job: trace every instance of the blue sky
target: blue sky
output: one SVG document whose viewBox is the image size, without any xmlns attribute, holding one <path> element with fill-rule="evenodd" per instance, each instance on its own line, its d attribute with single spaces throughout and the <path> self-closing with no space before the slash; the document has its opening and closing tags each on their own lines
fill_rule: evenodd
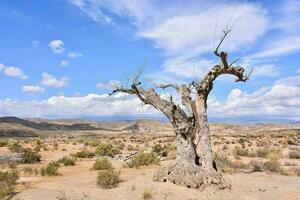
<svg viewBox="0 0 300 200">
<path fill-rule="evenodd" d="M 245 83 L 235 83 L 233 78 L 225 76 L 216 81 L 214 89 L 209 98 L 209 115 L 215 117 L 278 118 L 300 120 L 300 2 L 295 0 L 269 1 L 200 1 L 192 0 L 182 1 L 176 0 L 172 1 L 144 0 L 139 1 L 119 0 L 53 0 L 49 1 L 29 0 L 2 0 L 0 4 L 0 24 L 3 28 L 0 32 L 0 115 L 13 115 L 21 117 L 64 118 L 76 118 L 126 116 L 154 117 L 159 116 L 158 112 L 141 104 L 136 98 L 120 94 L 112 97 L 106 96 L 111 88 L 109 83 L 126 84 L 130 78 L 142 64 L 146 63 L 142 79 L 147 87 L 157 83 L 187 83 L 194 79 L 200 79 L 208 69 L 218 62 L 212 53 L 214 46 L 226 26 L 234 24 L 232 32 L 221 48 L 229 52 L 229 60 L 240 58 L 239 65 L 246 68 L 248 72 L 254 69 L 251 80 Z"/>
</svg>

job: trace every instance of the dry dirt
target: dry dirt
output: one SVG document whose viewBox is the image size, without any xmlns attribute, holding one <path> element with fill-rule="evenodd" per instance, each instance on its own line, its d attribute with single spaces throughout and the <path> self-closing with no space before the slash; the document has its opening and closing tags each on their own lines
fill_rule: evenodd
<svg viewBox="0 0 300 200">
<path fill-rule="evenodd" d="M 224 171 L 224 176 L 232 185 L 232 189 L 216 191 L 210 188 L 203 191 L 181 187 L 169 182 L 161 183 L 152 181 L 153 174 L 161 168 L 172 163 L 174 159 L 174 150 L 169 152 L 167 157 L 158 165 L 154 165 L 138 168 L 126 168 L 122 159 L 128 154 L 150 148 L 157 144 L 164 145 L 175 145 L 174 137 L 167 124 L 160 132 L 159 124 L 143 122 L 136 123 L 105 124 L 109 128 L 118 128 L 114 131 L 105 130 L 93 131 L 63 132 L 57 131 L 45 138 L 20 138 L 10 139 L 10 142 L 17 141 L 24 147 L 36 148 L 37 140 L 42 141 L 40 153 L 43 162 L 36 164 L 20 164 L 15 169 L 11 169 L 7 166 L 0 166 L 4 170 L 18 170 L 20 177 L 16 189 L 17 194 L 12 198 L 16 200 L 112 200 L 130 200 L 143 199 L 144 191 L 149 191 L 152 195 L 151 199 L 162 200 L 262 200 L 300 200 L 300 175 L 266 172 L 250 172 L 234 168 Z M 291 151 L 300 151 L 300 136 L 299 125 L 237 125 L 215 124 L 211 127 L 213 148 L 216 153 L 225 155 L 233 162 L 249 166 L 251 161 L 266 162 L 268 159 L 256 156 L 258 149 L 277 149 L 276 154 L 282 169 L 288 172 L 293 168 L 298 168 L 300 173 L 300 159 L 288 157 Z M 95 142 L 111 144 L 121 150 L 123 157 L 118 159 L 111 159 L 113 166 L 121 172 L 121 183 L 114 189 L 103 189 L 97 186 L 96 182 L 97 172 L 91 169 L 97 158 L 90 158 L 78 159 L 75 166 L 67 167 L 63 166 L 59 168 L 60 175 L 51 177 L 25 173 L 24 169 L 28 167 L 39 170 L 50 162 L 84 149 L 95 151 L 97 145 L 91 145 Z M 249 150 L 247 155 L 238 155 L 234 153 L 236 147 Z M 11 151 L 6 147 L 0 147 L 0 153 L 8 153 Z M 58 142 L 58 148 L 53 147 Z M 43 136 L 48 135 L 43 132 Z"/>
<path fill-rule="evenodd" d="M 50 178 L 41 178 L 37 177 L 27 178 L 22 178 L 20 181 L 28 184 L 12 199 L 33 200 L 54 200 L 64 195 L 67 199 L 78 200 L 84 199 L 107 200 L 115 200 L 119 199 L 130 200 L 142 199 L 142 196 L 145 190 L 151 191 L 153 195 L 153 199 L 183 200 L 193 199 L 202 200 L 200 199 L 209 200 L 270 200 L 297 200 L 300 196 L 300 178 L 261 173 L 243 174 L 225 175 L 225 178 L 231 182 L 232 186 L 232 190 L 216 191 L 208 189 L 202 192 L 194 189 L 190 189 L 175 185 L 171 183 L 158 183 L 152 181 L 152 175 L 160 166 L 155 166 L 139 169 L 123 169 L 120 162 L 113 162 L 114 166 L 121 170 L 121 175 L 122 181 L 117 188 L 109 189 L 102 189 L 96 186 L 95 179 L 97 172 L 89 170 L 92 165 L 92 161 L 79 162 L 76 167 L 66 167 L 61 170 L 62 176 Z M 162 166 L 168 163 L 163 161 Z"/>
</svg>

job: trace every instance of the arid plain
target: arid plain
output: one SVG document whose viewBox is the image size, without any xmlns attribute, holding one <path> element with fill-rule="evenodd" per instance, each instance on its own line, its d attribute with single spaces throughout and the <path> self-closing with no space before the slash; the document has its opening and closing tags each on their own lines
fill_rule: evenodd
<svg viewBox="0 0 300 200">
<path fill-rule="evenodd" d="M 227 199 L 260 199 L 297 200 L 300 196 L 300 124 L 230 124 L 214 123 L 210 124 L 213 148 L 218 167 L 222 169 L 225 178 L 231 185 L 231 189 L 217 190 L 210 188 L 202 190 L 183 187 L 169 182 L 156 182 L 152 180 L 153 174 L 162 168 L 172 163 L 176 155 L 176 149 L 175 136 L 170 125 L 161 121 L 149 120 L 101 122 L 74 120 L 46 120 L 36 119 L 24 120 L 10 117 L 0 119 L 0 153 L 1 171 L 16 173 L 18 177 L 10 189 L 0 184 L 2 197 L 22 200 L 59 199 L 63 200 L 100 199 L 170 199 L 186 200 Z M 117 177 L 113 176 L 116 180 L 104 182 L 99 181 L 99 173 L 107 166 L 112 169 Z M 6 197 L 3 192 L 7 192 Z"/>
</svg>

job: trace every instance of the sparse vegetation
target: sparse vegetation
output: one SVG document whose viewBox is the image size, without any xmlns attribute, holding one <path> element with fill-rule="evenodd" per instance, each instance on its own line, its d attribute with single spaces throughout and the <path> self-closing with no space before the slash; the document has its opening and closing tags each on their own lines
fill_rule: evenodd
<svg viewBox="0 0 300 200">
<path fill-rule="evenodd" d="M 143 192 L 142 199 L 145 200 L 151 200 L 153 197 L 153 195 L 151 191 L 147 189 Z"/>
<path fill-rule="evenodd" d="M 97 185 L 105 189 L 116 187 L 120 181 L 120 172 L 119 172 L 114 169 L 108 169 L 106 170 L 101 170 L 98 172 L 97 181 Z"/>
<path fill-rule="evenodd" d="M 17 179 L 19 178 L 18 173 L 14 171 L 12 172 L 1 172 L 0 170 L 0 199 L 10 199 L 14 194 L 14 190 L 16 183 Z"/>
<path fill-rule="evenodd" d="M 61 163 L 65 166 L 74 166 L 76 162 L 76 158 L 68 157 L 64 157 L 57 162 L 60 162 Z"/>
<path fill-rule="evenodd" d="M 294 159 L 300 159 L 300 149 L 293 149 L 295 150 L 290 150 L 289 154 L 289 158 Z"/>
<path fill-rule="evenodd" d="M 239 147 L 235 147 L 234 151 L 234 155 L 239 156 L 243 156 L 244 157 L 249 155 L 248 149 L 243 148 Z"/>
<path fill-rule="evenodd" d="M 22 160 L 22 163 L 27 164 L 32 164 L 37 163 L 41 161 L 41 155 L 40 155 L 36 152 L 32 150 L 29 148 L 28 148 L 24 150 L 21 156 Z"/>
<path fill-rule="evenodd" d="M 58 170 L 60 166 L 59 162 L 53 162 L 49 163 L 45 168 L 44 166 L 41 170 L 41 175 L 43 176 L 47 175 L 48 176 L 57 176 L 59 175 Z"/>
<path fill-rule="evenodd" d="M 112 147 L 114 146 L 107 144 L 101 144 L 96 148 L 96 152 L 95 153 L 100 156 L 106 156 L 113 157 L 113 156 L 121 153 L 120 151 Z"/>
<path fill-rule="evenodd" d="M 93 168 L 95 170 L 103 170 L 112 169 L 112 165 L 110 161 L 107 158 L 103 157 L 99 159 L 94 163 Z"/>
<path fill-rule="evenodd" d="M 155 164 L 155 165 L 159 164 L 160 160 L 158 156 L 152 152 L 148 153 L 142 152 L 138 154 L 137 154 L 133 157 L 131 161 L 127 162 L 127 166 L 131 168 L 134 167 L 139 168 L 137 167 L 148 165 Z"/>
<path fill-rule="evenodd" d="M 74 157 L 83 158 L 90 158 L 94 157 L 94 153 L 88 150 L 81 150 L 83 151 L 77 152 L 74 156 L 73 154 Z"/>
</svg>

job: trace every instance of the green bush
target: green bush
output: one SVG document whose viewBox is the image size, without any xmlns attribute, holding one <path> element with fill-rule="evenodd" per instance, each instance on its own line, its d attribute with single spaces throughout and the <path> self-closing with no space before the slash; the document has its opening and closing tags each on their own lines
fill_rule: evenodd
<svg viewBox="0 0 300 200">
<path fill-rule="evenodd" d="M 32 164 L 37 163 L 41 161 L 41 154 L 40 156 L 37 152 L 33 151 L 29 148 L 27 149 L 25 149 L 23 153 L 22 152 L 21 157 L 22 163 L 28 164 Z"/>
<path fill-rule="evenodd" d="M 0 140 L 0 147 L 4 147 L 8 145 L 8 141 L 6 140 Z"/>
<path fill-rule="evenodd" d="M 93 158 L 94 157 L 94 153 L 90 151 L 86 150 L 82 150 L 82 151 L 76 153 L 74 156 L 80 158 Z"/>
<path fill-rule="evenodd" d="M 235 147 L 234 151 L 234 155 L 239 156 L 248 156 L 249 154 L 248 150 L 243 148 L 237 147 Z"/>
<path fill-rule="evenodd" d="M 266 158 L 269 152 L 270 151 L 266 148 L 262 148 L 264 149 L 258 149 L 256 152 L 257 156 L 261 158 Z"/>
<path fill-rule="evenodd" d="M 17 173 L 18 172 L 0 172 L 0 199 L 10 199 L 14 194 L 14 190 L 16 183 L 16 182 L 19 177 Z"/>
<path fill-rule="evenodd" d="M 104 157 L 99 159 L 94 163 L 93 168 L 95 170 L 99 170 L 112 169 L 112 165 L 111 162 L 106 158 Z"/>
<path fill-rule="evenodd" d="M 101 170 L 98 172 L 97 181 L 97 185 L 105 189 L 116 187 L 120 181 L 120 172 L 118 172 L 114 169 L 108 169 L 106 170 Z"/>
<path fill-rule="evenodd" d="M 24 149 L 21 145 L 16 142 L 12 142 L 14 143 L 9 144 L 9 150 L 12 150 L 10 151 L 20 153 L 24 151 Z"/>
<path fill-rule="evenodd" d="M 159 164 L 160 160 L 157 155 L 152 152 L 150 153 L 146 153 L 142 152 L 140 153 L 135 155 L 132 159 L 132 160 L 127 163 L 128 167 L 133 168 L 131 167 L 135 167 L 137 168 L 141 166 L 149 165 L 154 164 Z"/>
<path fill-rule="evenodd" d="M 113 149 L 112 145 L 106 144 L 101 144 L 96 148 L 96 152 L 95 153 L 100 156 L 108 156 L 112 157 L 114 156 Z"/>
<path fill-rule="evenodd" d="M 76 162 L 76 158 L 66 157 L 61 158 L 63 159 L 58 160 L 58 162 L 63 163 L 64 166 L 74 166 Z"/>
<path fill-rule="evenodd" d="M 59 175 L 58 171 L 59 167 L 60 167 L 59 162 L 53 162 L 49 163 L 45 168 L 44 166 L 41 170 L 41 175 L 43 176 L 47 175 L 48 176 L 57 176 Z"/>
</svg>

